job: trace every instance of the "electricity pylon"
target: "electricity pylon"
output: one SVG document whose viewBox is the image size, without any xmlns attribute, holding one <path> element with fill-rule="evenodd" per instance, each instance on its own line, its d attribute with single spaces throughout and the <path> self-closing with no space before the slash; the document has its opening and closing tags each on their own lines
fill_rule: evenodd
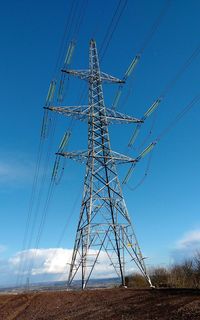
<svg viewBox="0 0 200 320">
<path fill-rule="evenodd" d="M 84 181 L 84 188 L 80 214 L 75 241 L 71 264 L 69 273 L 68 284 L 70 285 L 77 274 L 81 271 L 82 285 L 82 290 L 86 287 L 93 271 L 102 257 L 107 257 L 109 263 L 115 270 L 117 274 L 121 279 L 122 286 L 125 286 L 125 268 L 127 257 L 136 264 L 150 286 L 152 286 L 139 245 L 134 232 L 124 199 L 116 168 L 116 163 L 135 163 L 139 160 L 118 153 L 111 150 L 108 128 L 108 124 L 115 122 L 118 123 L 139 123 L 143 121 L 112 110 L 105 107 L 102 86 L 102 82 L 123 83 L 123 81 L 100 71 L 97 49 L 95 41 L 91 39 L 89 53 L 89 70 L 61 70 L 70 75 L 76 76 L 87 81 L 89 86 L 89 102 L 88 106 L 63 107 L 49 107 L 50 110 L 88 122 L 88 150 L 81 152 L 60 152 L 59 155 L 82 162 L 86 161 L 86 173 Z"/>
</svg>

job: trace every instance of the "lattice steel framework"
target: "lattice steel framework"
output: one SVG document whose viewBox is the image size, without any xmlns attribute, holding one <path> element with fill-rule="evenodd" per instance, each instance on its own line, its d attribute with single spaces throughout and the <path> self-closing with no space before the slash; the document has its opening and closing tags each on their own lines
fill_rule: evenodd
<svg viewBox="0 0 200 320">
<path fill-rule="evenodd" d="M 89 85 L 89 102 L 88 106 L 67 107 L 49 107 L 50 110 L 82 120 L 87 120 L 88 124 L 88 150 L 80 152 L 66 152 L 58 153 L 62 156 L 80 161 L 86 161 L 86 173 L 84 181 L 84 188 L 80 214 L 75 241 L 71 264 L 69 273 L 68 284 L 70 285 L 75 277 L 81 273 L 82 283 L 82 289 L 86 287 L 91 276 L 99 261 L 106 255 L 110 265 L 114 268 L 117 274 L 121 279 L 122 286 L 125 286 L 125 266 L 128 260 L 134 261 L 141 272 L 146 279 L 150 286 L 152 286 L 139 245 L 134 232 L 123 196 L 116 168 L 116 163 L 134 163 L 138 160 L 118 153 L 111 150 L 108 128 L 108 124 L 112 122 L 121 123 L 137 123 L 142 122 L 142 120 L 116 112 L 105 107 L 102 86 L 102 82 L 123 83 L 123 81 L 100 71 L 97 49 L 95 41 L 91 39 L 89 54 L 89 70 L 61 70 L 64 72 L 78 77 L 87 81 Z"/>
</svg>

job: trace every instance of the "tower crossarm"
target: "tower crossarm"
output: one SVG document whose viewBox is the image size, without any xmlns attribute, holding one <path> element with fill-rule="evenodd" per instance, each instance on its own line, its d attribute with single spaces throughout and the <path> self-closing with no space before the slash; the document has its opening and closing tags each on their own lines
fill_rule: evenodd
<svg viewBox="0 0 200 320">
<path fill-rule="evenodd" d="M 89 108 L 88 106 L 59 106 L 53 107 L 55 106 L 52 106 L 48 107 L 44 107 L 47 109 L 51 111 L 56 112 L 65 116 L 70 117 L 70 116 L 76 119 L 78 119 L 82 121 L 86 121 L 88 120 Z"/>
<path fill-rule="evenodd" d="M 86 151 L 79 151 L 75 152 L 59 152 L 55 154 L 62 156 L 66 158 L 72 159 L 79 162 L 83 163 L 87 161 L 88 156 L 88 152 Z"/>
<path fill-rule="evenodd" d="M 88 121 L 88 116 L 90 113 L 90 108 L 87 104 L 86 106 L 56 106 L 58 107 L 51 106 L 46 108 L 46 109 L 62 114 L 66 116 L 70 116 L 76 119 L 78 119 L 82 121 Z M 140 119 L 127 115 L 117 111 L 106 108 L 106 118 L 108 123 L 143 123 L 144 121 Z"/>
<path fill-rule="evenodd" d="M 118 83 L 122 84 L 126 82 L 123 80 L 121 80 L 106 73 L 102 72 L 100 72 L 101 78 L 101 80 L 107 82 Z"/>
<path fill-rule="evenodd" d="M 111 155 L 106 155 L 98 154 L 90 155 L 89 156 L 88 151 L 78 151 L 76 152 L 58 152 L 57 155 L 63 156 L 63 157 L 75 160 L 76 161 L 83 163 L 87 161 L 89 159 L 87 158 L 92 158 L 100 162 L 107 162 L 114 161 L 118 163 L 118 164 L 129 163 L 134 163 L 138 161 L 138 160 L 116 152 L 115 151 L 111 151 Z"/>
<path fill-rule="evenodd" d="M 94 74 L 96 73 L 89 71 L 91 70 L 68 70 L 62 69 L 61 71 L 70 75 L 76 76 L 77 77 L 83 80 L 87 80 L 87 81 L 91 82 L 99 80 L 99 74 Z M 100 72 L 100 76 L 101 82 L 103 81 L 109 83 L 116 83 L 121 84 L 125 83 L 125 81 L 115 77 L 103 72 Z"/>
<path fill-rule="evenodd" d="M 144 121 L 140 119 L 127 115 L 117 111 L 106 108 L 106 114 L 108 122 L 110 123 L 114 122 L 114 123 L 118 122 L 119 123 L 143 123 Z"/>
</svg>

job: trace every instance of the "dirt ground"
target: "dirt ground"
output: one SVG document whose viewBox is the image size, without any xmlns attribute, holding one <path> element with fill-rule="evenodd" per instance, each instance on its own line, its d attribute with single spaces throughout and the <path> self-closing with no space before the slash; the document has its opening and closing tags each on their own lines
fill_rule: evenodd
<svg viewBox="0 0 200 320">
<path fill-rule="evenodd" d="M 132 319 L 137 320 L 180 320 L 200 320 L 200 291 L 196 290 L 167 289 L 159 290 L 155 289 L 147 290 L 123 289 L 105 289 L 81 291 L 66 291 L 44 292 L 36 292 L 24 294 L 0 294 L 0 320 L 66 320 L 71 319 L 76 320 L 89 319 L 98 320 L 103 319 L 128 320 Z"/>
</svg>

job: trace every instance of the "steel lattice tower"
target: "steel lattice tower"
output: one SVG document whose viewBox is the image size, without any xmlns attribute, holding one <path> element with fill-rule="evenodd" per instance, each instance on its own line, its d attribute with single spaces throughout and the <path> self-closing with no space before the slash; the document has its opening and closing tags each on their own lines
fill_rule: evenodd
<svg viewBox="0 0 200 320">
<path fill-rule="evenodd" d="M 123 286 L 125 285 L 125 264 L 128 258 L 135 263 L 148 282 L 150 286 L 152 286 L 150 278 L 147 272 L 143 257 L 131 223 L 131 222 L 123 196 L 116 168 L 116 163 L 133 163 L 137 160 L 118 153 L 111 150 L 108 128 L 109 124 L 114 122 L 123 123 L 138 123 L 142 121 L 133 117 L 125 115 L 105 107 L 102 86 L 102 82 L 122 83 L 125 82 L 100 71 L 97 49 L 95 41 L 91 39 L 89 53 L 89 70 L 62 70 L 62 71 L 88 81 L 89 89 L 89 102 L 88 106 L 63 107 L 49 107 L 50 110 L 88 122 L 88 150 L 81 152 L 61 152 L 59 155 L 79 161 L 86 161 L 86 174 L 84 180 L 84 188 L 80 214 L 70 269 L 69 273 L 68 284 L 70 285 L 77 273 L 81 271 L 82 283 L 82 289 L 86 287 L 94 269 L 98 261 L 102 254 L 106 256 L 120 278 Z"/>
</svg>

